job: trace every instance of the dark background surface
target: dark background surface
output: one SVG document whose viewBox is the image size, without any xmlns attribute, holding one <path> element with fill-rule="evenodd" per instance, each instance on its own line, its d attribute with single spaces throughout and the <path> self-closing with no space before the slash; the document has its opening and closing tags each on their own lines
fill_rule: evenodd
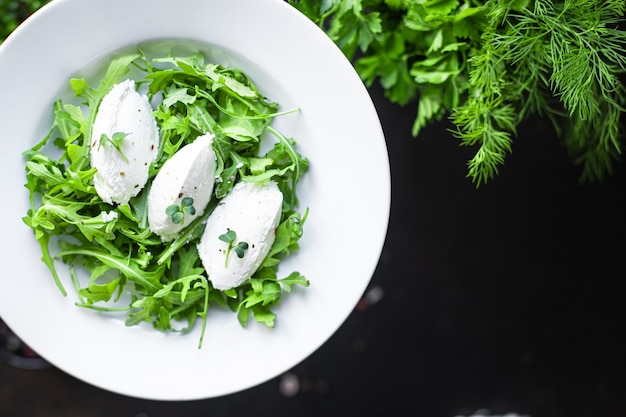
<svg viewBox="0 0 626 417">
<path fill-rule="evenodd" d="M 191 417 L 196 416 L 370 416 L 405 415 L 431 417 L 468 416 L 483 408 L 493 415 L 512 413 L 533 417 L 626 416 L 626 364 L 623 337 L 626 326 L 623 300 L 625 295 L 624 236 L 626 229 L 625 169 L 620 164 L 614 177 L 602 184 L 578 185 L 578 170 L 572 165 L 550 129 L 539 121 L 525 123 L 515 140 L 513 151 L 496 179 L 477 190 L 465 176 L 472 149 L 461 148 L 449 132 L 445 121 L 427 129 L 416 139 L 409 135 L 416 107 L 401 108 L 388 103 L 377 87 L 370 89 L 385 131 L 392 172 L 392 205 L 388 236 L 381 258 L 364 300 L 332 338 L 310 357 L 290 371 L 255 388 L 224 397 L 180 403 L 141 400 L 110 393 L 84 383 L 56 369 L 24 370 L 0 361 L 0 417 L 37 416 Z M 295 378 L 299 383 L 298 392 L 289 394 L 280 387 Z"/>
</svg>

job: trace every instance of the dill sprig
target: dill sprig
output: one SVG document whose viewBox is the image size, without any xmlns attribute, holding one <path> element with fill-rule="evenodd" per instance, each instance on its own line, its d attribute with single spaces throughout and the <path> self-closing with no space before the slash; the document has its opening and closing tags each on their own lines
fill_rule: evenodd
<svg viewBox="0 0 626 417">
<path fill-rule="evenodd" d="M 452 119 L 457 128 L 455 132 L 464 145 L 479 145 L 476 154 L 469 162 L 469 175 L 478 185 L 485 182 L 495 174 L 509 152 L 516 126 L 531 114 L 547 116 L 564 142 L 574 162 L 582 167 L 581 180 L 586 181 L 600 180 L 612 172 L 613 165 L 621 153 L 620 120 L 625 104 L 625 89 L 619 78 L 626 67 L 626 56 L 622 52 L 626 43 L 625 32 L 619 29 L 619 21 L 624 11 L 624 1 L 551 1 L 517 2 L 519 7 L 511 7 L 512 1 L 492 0 L 485 3 L 490 29 L 483 33 L 481 47 L 467 60 L 470 67 L 469 99 L 461 106 L 452 110 Z"/>
</svg>

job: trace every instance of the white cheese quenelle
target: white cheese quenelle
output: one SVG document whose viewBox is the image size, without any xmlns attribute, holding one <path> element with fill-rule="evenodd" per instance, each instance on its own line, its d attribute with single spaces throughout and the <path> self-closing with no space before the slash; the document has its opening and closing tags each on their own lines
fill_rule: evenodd
<svg viewBox="0 0 626 417">
<path fill-rule="evenodd" d="M 242 181 L 236 184 L 230 192 L 223 198 L 209 217 L 204 231 L 198 246 L 198 251 L 204 267 L 214 288 L 222 291 L 239 286 L 252 276 L 267 255 L 275 239 L 275 232 L 280 220 L 282 208 L 283 195 L 275 182 L 269 181 L 263 184 L 251 183 Z M 221 235 L 225 234 L 230 230 L 235 232 L 236 238 L 233 242 L 229 243 L 220 239 Z M 241 259 L 233 248 L 243 242 L 247 245 Z M 231 248 L 229 253 L 229 244 Z"/>
<path fill-rule="evenodd" d="M 190 224 L 194 219 L 203 214 L 211 198 L 215 182 L 216 158 L 212 145 L 214 134 L 206 134 L 197 138 L 191 143 L 182 147 L 169 159 L 165 162 L 153 180 L 148 197 L 148 221 L 150 230 L 161 237 L 163 241 L 169 241 L 175 238 L 181 230 Z M 191 198 L 195 213 L 184 213 L 182 221 L 176 223 L 167 211 L 170 206 L 174 205 L 178 206 L 180 212 L 184 210 L 184 198 Z"/>
<path fill-rule="evenodd" d="M 104 202 L 111 204 L 124 204 L 141 191 L 148 180 L 150 164 L 155 160 L 159 146 L 159 129 L 152 114 L 153 110 L 146 95 L 137 92 L 134 80 L 125 80 L 113 86 L 100 103 L 93 126 L 90 152 L 91 166 L 97 169 L 94 179 L 94 185 L 98 194 Z M 102 135 L 106 135 L 107 140 L 102 140 Z"/>
</svg>

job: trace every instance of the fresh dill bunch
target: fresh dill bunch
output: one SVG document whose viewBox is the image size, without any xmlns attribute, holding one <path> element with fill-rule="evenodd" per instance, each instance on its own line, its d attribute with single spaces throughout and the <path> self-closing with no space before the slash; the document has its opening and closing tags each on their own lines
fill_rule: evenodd
<svg viewBox="0 0 626 417">
<path fill-rule="evenodd" d="M 402 105 L 417 101 L 417 113 L 410 132 L 416 137 L 427 124 L 449 117 L 452 122 L 452 131 L 462 145 L 476 148 L 476 153 L 468 163 L 468 175 L 478 187 L 493 178 L 511 151 L 517 128 L 522 121 L 533 115 L 549 119 L 575 164 L 581 166 L 581 181 L 601 180 L 611 173 L 622 152 L 620 121 L 625 106 L 626 94 L 621 81 L 626 69 L 626 33 L 620 26 L 626 7 L 625 0 L 287 0 L 321 27 L 353 63 L 360 76 L 368 87 L 378 80 L 389 101 Z"/>
<path fill-rule="evenodd" d="M 468 59 L 470 88 L 467 101 L 452 111 L 451 118 L 456 128 L 455 133 L 463 145 L 478 146 L 476 154 L 468 163 L 468 174 L 478 186 L 496 175 L 507 154 L 511 152 L 511 144 L 518 125 L 531 114 L 549 118 L 574 162 L 582 167 L 581 181 L 601 180 L 611 172 L 622 151 L 620 122 L 626 101 L 625 89 L 620 79 L 626 68 L 626 56 L 622 52 L 626 44 L 626 33 L 619 28 L 620 20 L 624 13 L 626 1 L 584 0 L 553 1 L 549 0 L 523 1 L 489 0 L 484 5 L 490 23 L 483 33 L 481 44 Z"/>
</svg>

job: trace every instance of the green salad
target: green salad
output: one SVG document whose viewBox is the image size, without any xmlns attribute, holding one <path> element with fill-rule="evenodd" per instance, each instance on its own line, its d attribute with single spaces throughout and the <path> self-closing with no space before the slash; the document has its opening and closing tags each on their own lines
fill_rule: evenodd
<svg viewBox="0 0 626 417">
<path fill-rule="evenodd" d="M 96 88 L 83 78 L 71 78 L 69 84 L 79 102 L 64 102 L 60 99 L 54 103 L 54 120 L 48 134 L 37 144 L 23 153 L 26 163 L 26 184 L 30 197 L 30 208 L 22 221 L 32 229 L 41 249 L 42 257 L 63 296 L 67 294 L 56 266 L 58 261 L 69 265 L 69 276 L 77 292 L 78 306 L 101 312 L 123 312 L 128 327 L 147 321 L 160 331 L 189 332 L 201 318 L 200 348 L 204 336 L 209 309 L 215 307 L 234 312 L 240 324 L 245 327 L 251 319 L 274 328 L 276 315 L 271 311 L 294 286 L 309 287 L 309 281 L 297 271 L 279 277 L 280 261 L 298 249 L 308 211 L 298 209 L 297 185 L 308 169 L 309 162 L 297 149 L 297 143 L 270 125 L 275 118 L 297 110 L 279 111 L 279 105 L 265 97 L 242 70 L 207 62 L 202 52 L 182 57 L 151 57 L 139 50 L 112 58 Z M 150 165 L 146 185 L 126 203 L 105 203 L 93 186 L 97 170 L 90 161 L 91 135 L 101 102 L 115 85 L 131 76 L 137 86 L 154 105 L 152 115 L 158 126 L 159 144 L 155 159 Z M 275 182 L 283 196 L 280 216 L 271 248 L 251 277 L 236 287 L 224 290 L 214 288 L 199 256 L 197 246 L 211 214 L 238 182 L 260 183 Z M 183 228 L 175 238 L 166 242 L 148 228 L 148 195 L 151 183 L 165 163 L 182 148 L 206 133 L 213 135 L 212 148 L 215 155 L 215 180 L 211 198 L 204 212 Z M 180 222 L 184 213 L 195 212 L 192 199 L 186 197 L 178 210 L 168 208 L 174 222 Z M 243 241 L 234 246 L 234 231 L 226 230 L 221 240 L 228 238 L 236 256 L 244 256 Z M 116 134 L 105 138 L 109 145 L 119 147 L 126 135 Z"/>
</svg>

